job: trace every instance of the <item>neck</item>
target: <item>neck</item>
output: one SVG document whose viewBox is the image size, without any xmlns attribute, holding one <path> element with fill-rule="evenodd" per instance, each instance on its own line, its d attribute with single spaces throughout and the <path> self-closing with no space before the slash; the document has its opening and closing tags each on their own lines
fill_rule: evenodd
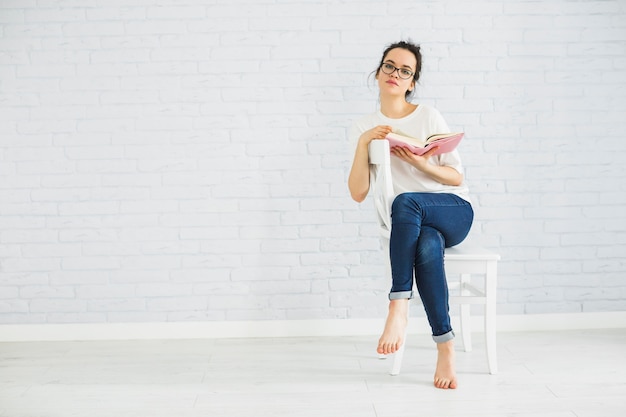
<svg viewBox="0 0 626 417">
<path fill-rule="evenodd" d="M 383 114 L 387 117 L 392 118 L 401 118 L 406 116 L 412 112 L 417 106 L 413 104 L 408 102 L 403 98 L 385 99 L 382 96 L 380 102 L 381 102 L 380 109 Z"/>
</svg>

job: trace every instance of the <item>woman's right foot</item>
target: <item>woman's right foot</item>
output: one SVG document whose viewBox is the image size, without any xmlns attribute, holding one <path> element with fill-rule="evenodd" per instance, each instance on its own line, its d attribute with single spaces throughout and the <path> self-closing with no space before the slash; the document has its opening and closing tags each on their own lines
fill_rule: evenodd
<svg viewBox="0 0 626 417">
<path fill-rule="evenodd" d="M 379 340 L 377 351 L 380 354 L 390 354 L 394 353 L 400 348 L 404 341 L 405 332 L 408 321 L 408 309 L 409 299 L 397 299 L 390 301 L 388 314 L 383 332 Z"/>
</svg>

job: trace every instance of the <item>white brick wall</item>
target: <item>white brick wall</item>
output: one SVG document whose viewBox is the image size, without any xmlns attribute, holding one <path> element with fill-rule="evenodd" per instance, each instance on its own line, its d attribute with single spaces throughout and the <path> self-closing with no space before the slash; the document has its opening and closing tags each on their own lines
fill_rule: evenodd
<svg viewBox="0 0 626 417">
<path fill-rule="evenodd" d="M 350 200 L 344 183 L 352 154 L 345 132 L 355 118 L 376 108 L 376 88 L 367 80 L 386 44 L 407 36 L 423 44 L 425 66 L 417 100 L 440 108 L 451 127 L 468 132 L 461 149 L 478 216 L 470 240 L 498 249 L 503 258 L 500 267 L 499 313 L 519 314 L 626 310 L 626 1 L 454 1 L 300 0 L 0 0 L 0 323 L 134 322 L 149 321 L 371 318 L 383 316 L 387 290 L 370 201 L 360 206 Z"/>
</svg>

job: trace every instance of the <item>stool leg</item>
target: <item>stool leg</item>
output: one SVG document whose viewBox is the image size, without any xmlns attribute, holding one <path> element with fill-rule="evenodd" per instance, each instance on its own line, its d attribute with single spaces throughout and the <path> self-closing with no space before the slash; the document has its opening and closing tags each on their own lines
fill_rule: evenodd
<svg viewBox="0 0 626 417">
<path fill-rule="evenodd" d="M 496 340 L 496 304 L 497 272 L 497 266 L 496 262 L 489 262 L 485 279 L 485 291 L 486 295 L 485 314 L 485 337 L 487 357 L 490 374 L 497 374 L 498 370 L 497 363 Z"/>
<path fill-rule="evenodd" d="M 495 313 L 492 313 L 488 310 L 493 310 L 487 305 L 485 305 L 485 338 L 487 357 L 489 370 L 490 374 L 497 374 L 498 371 L 497 366 L 496 339 L 495 324 Z"/>
<path fill-rule="evenodd" d="M 460 306 L 460 318 L 461 334 L 462 338 L 463 348 L 465 352 L 471 352 L 472 350 L 471 330 L 470 305 L 468 304 L 464 304 Z"/>
<path fill-rule="evenodd" d="M 404 341 L 403 343 L 398 350 L 393 354 L 393 358 L 392 367 L 390 371 L 390 375 L 395 376 L 399 375 L 402 364 L 406 343 L 406 332 L 405 334 Z"/>
<path fill-rule="evenodd" d="M 471 327 L 471 322 L 470 311 L 471 305 L 467 304 L 460 304 L 460 320 L 462 340 L 464 351 L 468 352 L 472 352 Z M 460 278 L 461 292 L 462 295 L 466 295 L 469 291 L 465 288 L 466 283 L 470 283 L 471 275 L 467 274 L 462 274 Z"/>
</svg>

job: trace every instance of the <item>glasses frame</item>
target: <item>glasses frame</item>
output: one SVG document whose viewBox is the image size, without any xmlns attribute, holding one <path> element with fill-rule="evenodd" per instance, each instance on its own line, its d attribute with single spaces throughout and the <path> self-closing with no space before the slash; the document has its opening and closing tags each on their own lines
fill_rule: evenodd
<svg viewBox="0 0 626 417">
<path fill-rule="evenodd" d="M 387 62 L 383 62 L 380 67 L 381 71 L 386 74 L 389 75 L 393 75 L 397 70 L 398 76 L 398 77 L 405 80 L 410 79 L 414 76 L 414 72 L 408 69 L 404 68 L 399 68 L 392 64 Z M 390 72 L 387 72 L 385 69 L 386 65 L 394 69 Z M 401 71 L 405 71 L 409 73 L 409 75 L 405 77 L 403 76 Z"/>
</svg>

